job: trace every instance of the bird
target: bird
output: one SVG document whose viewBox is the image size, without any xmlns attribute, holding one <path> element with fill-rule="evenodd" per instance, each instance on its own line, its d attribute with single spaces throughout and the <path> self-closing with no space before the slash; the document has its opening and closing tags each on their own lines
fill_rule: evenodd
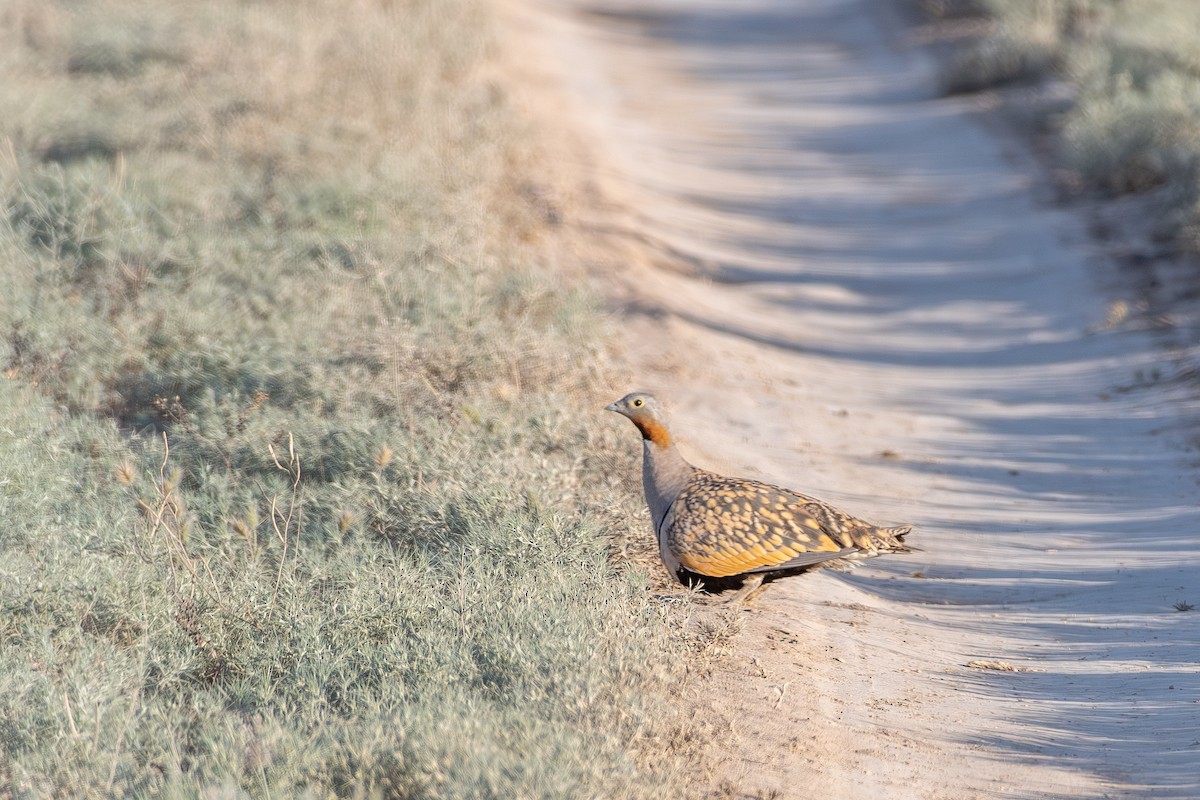
<svg viewBox="0 0 1200 800">
<path fill-rule="evenodd" d="M 650 393 L 635 391 L 605 407 L 630 419 L 643 437 L 643 487 L 664 567 L 682 584 L 729 588 L 739 579 L 742 587 L 727 602 L 748 602 L 764 588 L 762 581 L 822 567 L 848 568 L 860 560 L 886 553 L 908 553 L 914 549 L 903 542 L 912 525 L 883 527 L 858 519 L 819 500 L 782 487 L 750 479 L 730 477 L 692 466 L 680 453 L 668 427 L 661 403 Z"/>
</svg>

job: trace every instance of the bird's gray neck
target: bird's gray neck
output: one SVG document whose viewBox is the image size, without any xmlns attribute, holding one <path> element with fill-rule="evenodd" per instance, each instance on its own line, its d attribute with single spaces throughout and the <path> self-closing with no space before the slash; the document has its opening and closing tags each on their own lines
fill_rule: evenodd
<svg viewBox="0 0 1200 800">
<path fill-rule="evenodd" d="M 644 489 L 655 532 L 659 533 L 663 520 L 672 504 L 685 487 L 695 470 L 679 453 L 672 442 L 663 447 L 647 439 L 644 442 L 643 479 Z"/>
</svg>

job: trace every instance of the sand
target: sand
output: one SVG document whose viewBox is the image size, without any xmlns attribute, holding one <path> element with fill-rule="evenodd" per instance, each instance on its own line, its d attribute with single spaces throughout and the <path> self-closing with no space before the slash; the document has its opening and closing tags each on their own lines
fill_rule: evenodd
<svg viewBox="0 0 1200 800">
<path fill-rule="evenodd" d="M 687 687 L 697 722 L 717 720 L 711 786 L 733 797 L 842 798 L 1200 798 L 1200 612 L 1175 609 L 1200 604 L 1196 454 L 1189 446 L 1196 388 L 1166 378 L 1176 367 L 1159 339 L 1118 313 L 1135 291 L 1089 234 L 1083 212 L 1059 205 L 1027 143 L 995 123 L 977 99 L 938 97 L 935 56 L 892 0 L 668 0 L 529 3 L 513 8 L 561 90 L 559 120 L 580 134 L 608 204 L 610 230 L 647 254 L 602 276 L 611 286 L 636 384 L 613 383 L 612 394 L 647 388 L 669 399 L 684 452 L 702 466 L 789 485 L 879 523 L 913 523 L 919 553 L 878 559 L 851 573 L 820 572 L 776 583 L 743 617 L 730 657 Z"/>
</svg>

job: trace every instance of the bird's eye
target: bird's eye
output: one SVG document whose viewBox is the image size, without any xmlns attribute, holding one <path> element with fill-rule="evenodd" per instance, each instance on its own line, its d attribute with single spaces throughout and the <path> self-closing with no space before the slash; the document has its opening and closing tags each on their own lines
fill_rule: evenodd
<svg viewBox="0 0 1200 800">
<path fill-rule="evenodd" d="M 636 408 L 644 406 L 644 400 L 641 398 L 637 398 L 632 401 L 632 405 Z"/>
</svg>

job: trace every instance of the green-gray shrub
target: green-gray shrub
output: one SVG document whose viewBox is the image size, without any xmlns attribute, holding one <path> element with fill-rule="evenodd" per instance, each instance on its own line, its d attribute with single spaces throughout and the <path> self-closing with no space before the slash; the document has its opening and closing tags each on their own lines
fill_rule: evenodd
<svg viewBox="0 0 1200 800">
<path fill-rule="evenodd" d="M 1200 248 L 1200 146 L 1200 5 L 1158 0 L 986 0 L 993 21 L 990 32 L 956 55 L 946 73 L 943 84 L 951 91 L 975 91 L 1053 73 L 1070 82 L 1074 97 L 1066 112 L 1054 111 L 1061 158 L 1080 186 L 1111 194 L 1152 193 L 1159 224 L 1155 234 L 1194 252 Z"/>
</svg>

